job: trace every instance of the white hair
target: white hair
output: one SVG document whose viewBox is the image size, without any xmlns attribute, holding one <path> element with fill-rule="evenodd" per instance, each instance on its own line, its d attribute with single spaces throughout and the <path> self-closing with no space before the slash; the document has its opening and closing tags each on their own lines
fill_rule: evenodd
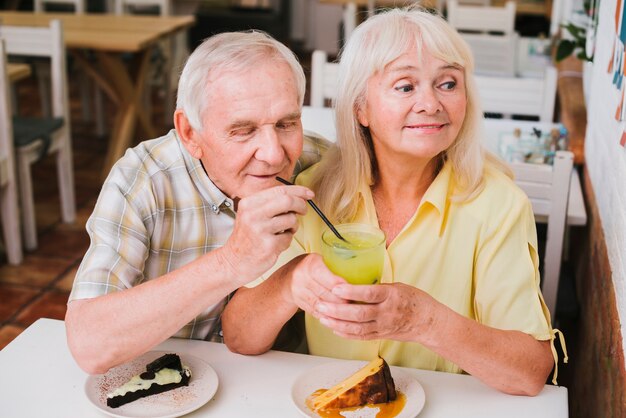
<svg viewBox="0 0 626 418">
<path fill-rule="evenodd" d="M 202 44 L 195 49 L 188 59 L 182 71 L 179 81 L 177 100 L 177 109 L 183 110 L 193 129 L 199 132 L 203 131 L 202 116 L 208 105 L 207 100 L 207 91 L 210 87 L 208 82 L 210 73 L 222 70 L 238 72 L 245 71 L 253 71 L 261 60 L 271 60 L 288 64 L 292 71 L 296 84 L 300 106 L 302 106 L 305 94 L 306 82 L 304 72 L 297 58 L 290 49 L 263 31 L 247 31 L 245 32 L 230 32 L 218 34 L 206 39 Z"/>
</svg>

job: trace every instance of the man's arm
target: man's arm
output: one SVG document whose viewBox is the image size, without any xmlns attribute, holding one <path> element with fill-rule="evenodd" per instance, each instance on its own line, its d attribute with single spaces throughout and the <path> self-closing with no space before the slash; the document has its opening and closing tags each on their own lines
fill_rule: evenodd
<svg viewBox="0 0 626 418">
<path fill-rule="evenodd" d="M 237 218 L 233 232 L 224 247 L 210 252 L 181 268 L 132 288 L 90 299 L 71 301 L 66 316 L 68 344 L 78 364 L 88 373 L 101 373 L 116 365 L 137 357 L 172 335 L 208 307 L 225 297 L 240 286 L 253 280 L 272 266 L 282 251 L 287 248 L 297 227 L 296 214 L 304 214 L 306 210 L 306 200 L 313 196 L 307 188 L 296 186 L 278 186 L 240 200 Z"/>
</svg>

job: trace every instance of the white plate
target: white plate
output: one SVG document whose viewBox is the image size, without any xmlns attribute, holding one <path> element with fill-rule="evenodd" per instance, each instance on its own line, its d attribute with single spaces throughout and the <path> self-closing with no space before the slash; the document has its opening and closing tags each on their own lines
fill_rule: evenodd
<svg viewBox="0 0 626 418">
<path fill-rule="evenodd" d="M 85 391 L 88 399 L 95 407 L 109 416 L 121 418 L 175 418 L 194 411 L 212 399 L 218 388 L 218 376 L 212 367 L 201 359 L 187 354 L 179 354 L 182 363 L 190 368 L 192 373 L 189 385 L 155 395 L 142 398 L 116 408 L 111 408 L 106 405 L 106 394 L 110 391 L 128 381 L 131 377 L 144 371 L 147 364 L 168 352 L 156 351 L 151 351 L 130 362 L 111 369 L 104 375 L 89 376 L 85 384 Z"/>
<path fill-rule="evenodd" d="M 317 413 L 310 410 L 306 405 L 306 400 L 312 393 L 321 388 L 330 388 L 354 373 L 366 364 L 366 362 L 354 361 L 338 361 L 320 365 L 301 374 L 295 381 L 292 387 L 292 400 L 301 413 L 306 417 L 320 417 Z M 396 389 L 406 395 L 406 403 L 402 411 L 398 414 L 396 418 L 415 418 L 425 405 L 425 393 L 420 383 L 412 376 L 401 368 L 390 367 Z M 364 407 L 352 412 L 342 412 L 343 416 L 354 418 L 376 417 L 376 413 L 380 410 L 376 407 Z"/>
</svg>

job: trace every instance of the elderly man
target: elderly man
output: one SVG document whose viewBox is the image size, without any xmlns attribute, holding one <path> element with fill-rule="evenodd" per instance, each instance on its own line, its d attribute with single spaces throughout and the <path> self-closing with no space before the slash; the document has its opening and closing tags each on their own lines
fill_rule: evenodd
<svg viewBox="0 0 626 418">
<path fill-rule="evenodd" d="M 281 252 L 288 247 L 297 226 L 296 214 L 304 214 L 312 192 L 304 187 L 278 185 L 275 176 L 290 177 L 303 150 L 303 136 L 300 116 L 305 88 L 305 78 L 301 67 L 290 50 L 263 32 L 220 34 L 206 40 L 190 57 L 181 75 L 173 130 L 163 137 L 143 142 L 127 152 L 115 165 L 105 182 L 93 213 L 87 224 L 91 244 L 78 271 L 69 300 L 66 318 L 68 344 L 78 364 L 89 373 L 103 373 L 112 367 L 137 357 L 171 336 L 198 339 L 221 340 L 221 314 L 231 293 L 259 276 L 272 266 Z M 323 144 L 307 139 L 304 153 L 318 154 Z"/>
</svg>

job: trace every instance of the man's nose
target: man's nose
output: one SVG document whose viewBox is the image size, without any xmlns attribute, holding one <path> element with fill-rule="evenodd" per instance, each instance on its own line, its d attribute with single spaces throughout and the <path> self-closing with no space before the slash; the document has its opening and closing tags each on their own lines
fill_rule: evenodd
<svg viewBox="0 0 626 418">
<path fill-rule="evenodd" d="M 273 126 L 267 126 L 260 132 L 259 144 L 255 155 L 256 159 L 265 162 L 270 165 L 278 165 L 282 163 L 284 159 L 285 153 L 278 134 Z"/>
<path fill-rule="evenodd" d="M 413 107 L 413 111 L 419 113 L 434 114 L 438 112 L 443 110 L 441 102 L 434 88 L 430 87 L 425 87 L 419 90 L 419 94 L 416 95 L 416 101 Z"/>
</svg>

